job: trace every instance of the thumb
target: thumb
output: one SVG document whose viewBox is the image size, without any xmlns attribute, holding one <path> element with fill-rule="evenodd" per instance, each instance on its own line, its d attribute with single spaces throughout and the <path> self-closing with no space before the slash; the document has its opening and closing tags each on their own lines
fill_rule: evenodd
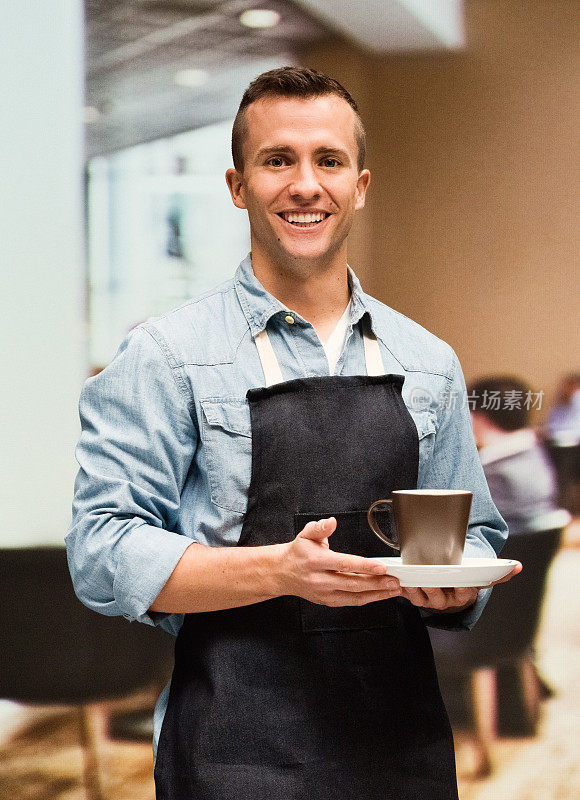
<svg viewBox="0 0 580 800">
<path fill-rule="evenodd" d="M 337 526 L 337 520 L 333 517 L 309 522 L 298 535 L 298 536 L 315 541 L 323 541 L 334 532 Z"/>
<path fill-rule="evenodd" d="M 523 568 L 522 564 L 518 561 L 510 573 L 504 577 L 494 582 L 489 585 L 495 585 L 500 583 L 507 582 L 512 578 L 521 572 Z"/>
</svg>

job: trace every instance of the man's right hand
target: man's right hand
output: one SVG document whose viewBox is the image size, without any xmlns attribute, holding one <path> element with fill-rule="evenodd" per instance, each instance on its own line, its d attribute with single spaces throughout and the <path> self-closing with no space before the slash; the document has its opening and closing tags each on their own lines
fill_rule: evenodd
<svg viewBox="0 0 580 800">
<path fill-rule="evenodd" d="M 285 545 L 281 562 L 282 593 L 298 596 L 315 603 L 330 606 L 359 606 L 371 602 L 399 596 L 402 592 L 399 582 L 395 577 L 386 574 L 386 566 L 378 560 L 337 552 L 330 549 L 328 538 L 336 529 L 338 521 L 333 517 L 309 522 L 293 541 Z"/>
<path fill-rule="evenodd" d="M 185 551 L 168 580 L 150 607 L 150 611 L 165 613 L 191 613 L 213 611 L 243 606 L 285 595 L 299 596 L 314 603 L 331 606 L 356 606 L 400 595 L 402 591 L 397 578 L 386 575 L 386 567 L 379 560 L 335 552 L 329 548 L 328 538 L 336 528 L 336 519 L 332 517 L 309 523 L 290 543 L 249 547 L 212 547 L 192 542 Z"/>
</svg>

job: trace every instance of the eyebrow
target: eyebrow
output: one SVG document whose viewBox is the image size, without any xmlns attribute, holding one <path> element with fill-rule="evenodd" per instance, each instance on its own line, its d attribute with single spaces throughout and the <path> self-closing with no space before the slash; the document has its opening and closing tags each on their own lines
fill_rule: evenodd
<svg viewBox="0 0 580 800">
<path fill-rule="evenodd" d="M 256 160 L 275 154 L 290 154 L 294 152 L 294 148 L 287 145 L 274 145 L 260 149 L 256 155 Z M 340 148 L 322 146 L 315 149 L 313 154 L 316 156 L 327 155 L 334 155 L 338 156 L 343 160 L 350 162 L 350 158 L 348 152 Z"/>
</svg>

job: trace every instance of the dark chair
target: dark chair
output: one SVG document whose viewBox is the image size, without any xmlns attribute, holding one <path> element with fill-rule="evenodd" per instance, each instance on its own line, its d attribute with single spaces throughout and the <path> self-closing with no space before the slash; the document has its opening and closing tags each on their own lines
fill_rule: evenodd
<svg viewBox="0 0 580 800">
<path fill-rule="evenodd" d="M 503 668 L 517 671 L 522 691 L 524 708 L 529 732 L 535 730 L 540 700 L 540 685 L 533 661 L 533 645 L 539 624 L 548 570 L 560 546 L 563 528 L 518 534 L 508 539 L 500 557 L 519 560 L 523 565 L 523 572 L 510 581 L 495 587 L 480 620 L 471 632 L 454 632 L 431 629 L 430 634 L 442 692 L 445 699 L 452 698 L 457 687 L 468 681 L 478 754 L 479 773 L 489 772 L 491 768 L 489 749 L 497 731 L 498 702 L 497 697 L 497 671 Z"/>
<path fill-rule="evenodd" d="M 580 443 L 565 444 L 552 440 L 548 440 L 543 443 L 554 466 L 557 478 L 559 496 L 558 500 L 560 505 L 575 515 L 580 514 Z"/>
<path fill-rule="evenodd" d="M 173 637 L 159 629 L 137 623 L 130 623 L 121 617 L 105 617 L 86 608 L 74 594 L 63 547 L 0 549 L 0 585 L 2 589 L 0 620 L 2 643 L 0 650 L 0 697 L 24 703 L 78 705 L 80 741 L 84 756 L 84 782 L 88 800 L 102 800 L 91 707 L 95 702 L 124 697 L 134 691 L 154 685 L 159 687 L 169 678 L 173 656 Z"/>
</svg>

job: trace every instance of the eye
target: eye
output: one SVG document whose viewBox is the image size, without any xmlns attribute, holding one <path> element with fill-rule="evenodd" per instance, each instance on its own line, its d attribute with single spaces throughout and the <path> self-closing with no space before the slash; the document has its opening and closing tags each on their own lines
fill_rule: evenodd
<svg viewBox="0 0 580 800">
<path fill-rule="evenodd" d="M 274 156 L 270 158 L 266 161 L 267 165 L 274 167 L 283 167 L 286 163 L 286 159 L 281 156 Z"/>
<path fill-rule="evenodd" d="M 339 160 L 333 157 L 326 157 L 321 161 L 321 165 L 324 167 L 333 168 L 339 166 L 340 166 L 340 164 Z"/>
</svg>

